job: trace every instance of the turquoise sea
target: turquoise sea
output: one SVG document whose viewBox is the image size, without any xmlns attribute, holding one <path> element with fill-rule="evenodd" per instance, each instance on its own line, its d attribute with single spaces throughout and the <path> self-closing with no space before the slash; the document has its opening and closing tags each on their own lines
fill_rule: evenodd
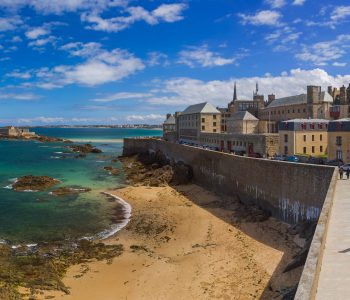
<svg viewBox="0 0 350 300">
<path fill-rule="evenodd" d="M 122 139 L 126 137 L 149 136 L 159 136 L 163 133 L 159 130 L 133 129 L 95 128 L 33 128 L 32 130 L 42 135 L 72 139 L 76 144 L 90 142 L 104 152 L 100 154 L 88 154 L 86 158 L 79 159 L 75 158 L 76 154 L 71 152 L 64 143 L 41 143 L 33 141 L 0 140 L 0 239 L 11 244 L 46 242 L 69 239 L 106 234 L 116 226 L 120 219 L 108 198 L 100 193 L 107 190 L 123 186 L 124 182 L 123 174 L 116 176 L 111 175 L 102 168 L 106 166 L 120 167 L 119 162 L 112 164 L 111 160 L 122 153 Z M 49 194 L 50 190 L 42 192 L 17 192 L 11 189 L 11 184 L 19 177 L 25 175 L 46 175 L 58 179 L 62 182 L 53 188 L 64 186 L 79 186 L 91 188 L 93 191 L 75 196 L 57 197 Z M 122 205 L 118 214 L 123 211 Z"/>
</svg>

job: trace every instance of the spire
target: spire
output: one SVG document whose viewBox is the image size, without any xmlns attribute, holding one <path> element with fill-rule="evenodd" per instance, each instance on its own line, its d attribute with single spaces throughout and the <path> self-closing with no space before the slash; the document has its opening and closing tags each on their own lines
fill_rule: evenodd
<svg viewBox="0 0 350 300">
<path fill-rule="evenodd" d="M 237 100 L 237 93 L 236 86 L 236 82 L 234 82 L 234 88 L 233 101 Z"/>
<path fill-rule="evenodd" d="M 258 86 L 258 82 L 256 82 L 256 95 L 258 95 L 259 87 Z"/>
</svg>

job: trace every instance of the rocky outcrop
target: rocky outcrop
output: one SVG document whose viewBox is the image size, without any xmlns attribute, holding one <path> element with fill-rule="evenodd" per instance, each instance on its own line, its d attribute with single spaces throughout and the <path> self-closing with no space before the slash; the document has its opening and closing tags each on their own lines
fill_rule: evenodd
<svg viewBox="0 0 350 300">
<path fill-rule="evenodd" d="M 61 187 L 56 189 L 51 192 L 52 195 L 57 196 L 64 196 L 75 195 L 91 191 L 91 189 L 89 188 L 79 187 L 76 186 L 72 187 Z"/>
<path fill-rule="evenodd" d="M 67 146 L 74 152 L 76 152 L 81 154 L 94 153 L 102 153 L 102 150 L 99 149 L 95 147 L 90 144 L 86 144 L 82 145 L 73 145 Z"/>
<path fill-rule="evenodd" d="M 109 172 L 111 174 L 115 176 L 119 175 L 120 174 L 120 170 L 111 166 L 105 166 L 104 169 L 105 170 Z"/>
<path fill-rule="evenodd" d="M 153 186 L 176 185 L 181 185 L 190 183 L 193 177 L 193 172 L 191 167 L 183 162 L 172 162 L 166 158 L 166 157 L 162 152 L 158 151 L 150 154 L 144 153 L 136 156 L 128 157 L 121 157 L 119 158 L 123 165 L 127 178 L 135 184 L 141 184 Z"/>
<path fill-rule="evenodd" d="M 59 183 L 60 183 L 60 181 L 48 176 L 39 176 L 27 175 L 29 176 L 24 176 L 19 178 L 13 185 L 13 189 L 17 191 L 42 191 L 47 189 Z"/>
</svg>

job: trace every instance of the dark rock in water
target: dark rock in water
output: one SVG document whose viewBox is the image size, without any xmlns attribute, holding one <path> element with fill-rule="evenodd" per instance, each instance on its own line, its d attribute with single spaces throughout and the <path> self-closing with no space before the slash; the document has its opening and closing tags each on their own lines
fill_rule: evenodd
<svg viewBox="0 0 350 300">
<path fill-rule="evenodd" d="M 98 149 L 99 148 L 94 147 L 90 144 L 86 144 L 82 145 L 75 145 L 67 146 L 75 152 L 82 153 L 80 154 L 95 153 L 102 153 L 102 150 Z"/>
<path fill-rule="evenodd" d="M 86 154 L 80 154 L 74 157 L 78 159 L 79 158 L 85 158 L 86 156 Z"/>
<path fill-rule="evenodd" d="M 56 189 L 51 192 L 52 194 L 53 195 L 58 196 L 75 195 L 81 193 L 83 193 L 91 191 L 91 189 L 90 188 L 78 187 L 61 187 L 57 189 Z"/>
<path fill-rule="evenodd" d="M 29 176 L 24 176 L 19 178 L 13 185 L 13 189 L 17 191 L 24 191 L 28 190 L 37 191 L 42 191 L 51 187 L 59 183 L 60 183 L 60 181 L 55 179 L 48 176 L 39 176 L 27 175 Z"/>
<path fill-rule="evenodd" d="M 115 176 L 119 175 L 120 171 L 120 170 L 111 166 L 105 166 L 104 169 L 105 170 L 109 172 L 113 175 Z"/>
<path fill-rule="evenodd" d="M 180 161 L 181 162 L 177 162 L 174 167 L 174 172 L 172 180 L 172 183 L 175 184 L 181 185 L 190 183 L 193 177 L 193 171 L 191 167 L 191 166 L 185 164 L 184 162 Z"/>
</svg>

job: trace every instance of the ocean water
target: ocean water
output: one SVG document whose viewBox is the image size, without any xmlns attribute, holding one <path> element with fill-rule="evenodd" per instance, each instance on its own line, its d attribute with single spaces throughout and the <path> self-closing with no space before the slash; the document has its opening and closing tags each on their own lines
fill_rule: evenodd
<svg viewBox="0 0 350 300">
<path fill-rule="evenodd" d="M 124 222 L 119 216 L 126 204 L 121 204 L 118 209 L 102 192 L 123 186 L 125 181 L 123 174 L 114 177 L 102 168 L 106 166 L 121 167 L 119 162 L 112 164 L 111 160 L 122 153 L 122 139 L 126 137 L 147 136 L 159 136 L 163 133 L 159 130 L 130 129 L 89 128 L 34 128 L 36 132 L 43 135 L 72 139 L 76 143 L 90 142 L 104 152 L 100 154 L 88 154 L 86 158 L 80 159 L 75 158 L 76 154 L 71 152 L 64 143 L 41 143 L 33 141 L 22 141 L 0 140 L 0 239 L 12 244 L 23 243 L 35 243 L 43 241 L 54 241 L 66 239 L 70 239 L 107 234 Z M 41 192 L 17 192 L 11 189 L 11 184 L 19 177 L 25 175 L 46 175 L 58 179 L 62 182 L 51 189 Z M 62 186 L 79 186 L 91 188 L 93 191 L 73 196 L 57 197 L 49 194 L 50 190 Z"/>
</svg>

